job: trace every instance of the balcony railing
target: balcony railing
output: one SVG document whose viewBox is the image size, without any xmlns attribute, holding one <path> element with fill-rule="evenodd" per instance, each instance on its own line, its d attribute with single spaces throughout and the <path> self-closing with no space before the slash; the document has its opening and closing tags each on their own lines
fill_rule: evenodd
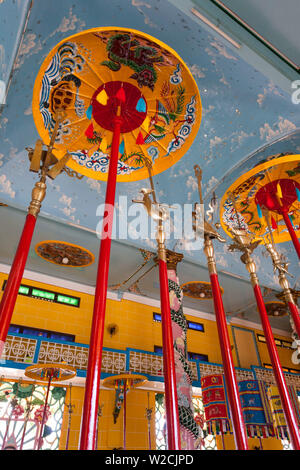
<svg viewBox="0 0 300 470">
<path fill-rule="evenodd" d="M 42 363 L 68 363 L 77 369 L 77 376 L 85 377 L 88 363 L 89 346 L 85 344 L 54 340 L 16 333 L 7 337 L 0 366 L 20 369 L 24 369 L 31 364 Z M 123 350 L 117 350 L 103 347 L 101 377 L 128 372 L 146 375 L 149 380 L 163 382 L 163 361 L 162 354 L 130 348 Z M 190 362 L 193 375 L 193 386 L 201 387 L 201 377 L 210 374 L 223 374 L 223 368 L 221 364 L 208 363 L 195 360 Z M 237 380 L 258 379 L 270 383 L 276 384 L 273 371 L 262 367 L 254 366 L 250 369 L 236 368 Z M 285 373 L 286 382 L 300 390 L 300 374 Z"/>
</svg>

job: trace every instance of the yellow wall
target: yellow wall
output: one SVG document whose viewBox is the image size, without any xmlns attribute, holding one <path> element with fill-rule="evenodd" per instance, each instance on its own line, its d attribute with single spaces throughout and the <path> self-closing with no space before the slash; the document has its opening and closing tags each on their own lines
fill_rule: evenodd
<svg viewBox="0 0 300 470">
<path fill-rule="evenodd" d="M 23 279 L 24 284 L 46 289 L 81 298 L 80 308 L 73 307 L 30 298 L 20 295 L 18 297 L 12 320 L 16 324 L 71 334 L 75 335 L 75 342 L 88 344 L 89 340 L 93 306 L 93 296 L 29 280 Z M 162 346 L 161 323 L 153 321 L 153 311 L 160 313 L 158 309 L 153 307 L 127 300 L 116 301 L 107 299 L 106 324 L 117 324 L 118 332 L 112 337 L 105 328 L 104 341 L 104 347 L 123 350 L 129 347 L 149 351 L 154 351 L 154 345 Z M 148 447 L 147 421 L 145 416 L 148 399 L 147 392 L 142 390 L 133 390 L 128 393 L 127 422 L 127 449 L 144 449 Z M 122 430 L 122 411 L 116 424 L 114 424 L 112 414 L 114 403 L 114 391 L 106 390 L 101 390 L 99 402 L 104 404 L 103 415 L 100 419 L 99 446 L 103 449 L 109 449 L 122 446 L 123 441 Z M 216 324 L 213 321 L 187 316 L 188 320 L 204 323 L 204 333 L 188 329 L 188 350 L 195 353 L 207 354 L 209 362 L 222 363 Z M 72 401 L 75 406 L 72 416 L 72 424 L 69 449 L 77 449 L 78 445 L 84 389 L 82 387 L 72 386 Z M 278 348 L 280 358 L 284 367 L 297 368 L 291 362 L 291 350 Z M 256 342 L 261 362 L 270 363 L 265 343 Z M 66 407 L 64 418 L 60 446 L 61 450 L 65 448 L 66 436 L 68 420 Z M 233 357 L 235 365 L 238 366 L 232 329 L 228 328 L 231 343 L 233 347 Z M 272 444 L 270 440 L 264 440 L 264 446 L 276 448 L 278 441 Z M 150 407 L 155 408 L 155 394 L 150 392 Z M 152 423 L 152 446 L 155 441 L 154 417 Z M 234 449 L 233 438 L 228 436 L 228 446 Z M 0 287 L 8 276 L 0 273 Z M 255 330 L 255 335 L 263 333 L 259 330 Z M 65 402 L 68 403 L 68 395 Z M 277 338 L 288 339 L 283 337 Z"/>
</svg>

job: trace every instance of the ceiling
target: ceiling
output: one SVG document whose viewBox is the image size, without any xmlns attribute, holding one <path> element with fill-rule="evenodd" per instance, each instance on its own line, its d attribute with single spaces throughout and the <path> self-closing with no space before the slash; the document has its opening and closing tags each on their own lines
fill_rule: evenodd
<svg viewBox="0 0 300 470">
<path fill-rule="evenodd" d="M 214 190 L 219 200 L 230 185 L 243 171 L 243 161 L 283 152 L 300 153 L 300 105 L 293 104 L 291 82 L 300 78 L 295 65 L 299 64 L 299 29 L 294 26 L 300 6 L 296 0 L 288 0 L 285 4 L 276 0 L 261 3 L 257 0 L 243 2 L 224 0 L 221 9 L 217 1 L 161 0 L 91 0 L 84 2 L 77 0 L 52 1 L 2 0 L 0 4 L 0 98 L 2 93 L 0 124 L 0 201 L 9 207 L 0 207 L 1 216 L 0 233 L 0 262 L 10 264 L 15 251 L 33 186 L 38 177 L 29 171 L 26 147 L 33 147 L 38 136 L 32 117 L 31 101 L 34 82 L 42 62 L 51 49 L 62 39 L 86 29 L 103 26 L 115 26 L 132 28 L 149 34 L 163 41 L 176 51 L 189 67 L 199 88 L 203 109 L 201 126 L 193 145 L 180 161 L 166 171 L 154 177 L 155 188 L 160 201 L 167 204 L 192 204 L 199 201 L 194 170 L 195 163 L 202 167 L 205 201 L 207 205 Z M 106 184 L 86 177 L 79 179 L 63 173 L 53 181 L 48 181 L 47 193 L 35 232 L 32 247 L 26 269 L 90 285 L 95 284 L 99 242 L 95 232 L 100 219 L 96 212 L 98 206 L 104 202 Z M 243 314 L 245 319 L 259 322 L 246 270 L 240 261 L 238 253 L 229 253 L 226 245 L 215 242 L 216 258 L 224 293 L 225 308 L 229 316 Z M 94 253 L 97 262 L 86 268 L 76 268 L 56 266 L 41 259 L 35 253 L 34 246 L 42 240 L 60 240 L 83 246 Z M 132 238 L 126 240 L 114 239 L 112 249 L 109 285 L 118 284 L 128 278 L 143 261 L 139 248 L 155 251 L 155 240 L 148 239 L 137 240 Z M 184 260 L 179 266 L 179 276 L 182 283 L 192 280 L 209 280 L 203 251 L 184 239 L 180 240 L 169 239 L 168 248 L 184 253 Z M 260 281 L 268 293 L 266 300 L 274 300 L 279 287 L 270 261 L 259 246 L 254 256 L 258 267 Z M 137 198 L 141 188 L 149 185 L 148 180 L 117 184 L 117 211 L 120 210 L 120 197 L 125 196 L 130 200 Z M 158 273 L 155 267 L 139 284 L 141 294 L 159 299 Z M 292 286 L 299 288 L 299 265 L 291 243 L 280 244 L 280 250 L 289 259 Z M 185 298 L 185 305 L 206 312 L 213 312 L 212 302 Z M 288 317 L 272 319 L 272 327 L 289 330 Z M 264 40 L 256 36 L 224 8 L 229 8 L 260 35 L 264 35 Z M 192 9 L 197 10 L 209 23 L 192 13 Z"/>
</svg>

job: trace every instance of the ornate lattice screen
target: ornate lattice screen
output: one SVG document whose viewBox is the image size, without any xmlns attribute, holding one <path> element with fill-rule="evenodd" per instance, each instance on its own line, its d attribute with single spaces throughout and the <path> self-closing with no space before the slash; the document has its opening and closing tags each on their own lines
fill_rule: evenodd
<svg viewBox="0 0 300 470">
<path fill-rule="evenodd" d="M 0 384 L 0 449 L 3 450 L 33 450 L 37 448 L 40 429 L 46 392 L 46 386 L 18 382 L 2 381 Z M 43 434 L 43 443 L 41 449 L 46 450 L 54 450 L 58 449 L 62 423 L 66 390 L 64 387 L 50 387 L 46 425 Z"/>
</svg>

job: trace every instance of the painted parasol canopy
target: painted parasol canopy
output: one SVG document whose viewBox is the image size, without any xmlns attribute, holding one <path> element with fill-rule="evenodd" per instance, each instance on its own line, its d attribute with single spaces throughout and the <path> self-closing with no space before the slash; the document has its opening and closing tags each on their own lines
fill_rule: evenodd
<svg viewBox="0 0 300 470">
<path fill-rule="evenodd" d="M 281 211 L 286 210 L 297 234 L 300 236 L 300 155 L 279 155 L 271 156 L 238 178 L 223 195 L 220 206 L 220 221 L 225 232 L 230 236 L 233 236 L 228 228 L 240 226 L 253 234 L 258 239 L 269 234 L 269 229 L 271 230 L 275 243 L 290 241 L 290 236 Z"/>
<path fill-rule="evenodd" d="M 123 385 L 126 383 L 127 390 L 129 388 L 133 388 L 138 387 L 144 385 L 147 381 L 147 377 L 142 375 L 134 374 L 119 374 L 119 375 L 107 377 L 103 379 L 103 385 L 109 388 L 115 388 L 119 384 Z"/>
<path fill-rule="evenodd" d="M 32 106 L 34 120 L 38 131 L 44 143 L 49 144 L 57 111 L 64 110 L 64 119 L 61 123 L 53 152 L 59 160 L 68 152 L 72 155 L 67 165 L 74 170 L 88 177 L 100 180 L 107 180 L 114 118 L 120 103 L 122 119 L 117 181 L 124 182 L 140 180 L 148 177 L 148 172 L 145 162 L 151 162 L 153 175 L 162 172 L 177 162 L 187 151 L 197 134 L 201 120 L 201 100 L 197 86 L 190 71 L 176 52 L 160 41 L 142 32 L 124 28 L 104 27 L 87 30 L 67 38 L 56 45 L 43 62 L 34 85 Z"/>
<path fill-rule="evenodd" d="M 36 364 L 27 367 L 25 371 L 25 375 L 30 378 L 36 380 L 47 381 L 51 376 L 51 380 L 55 382 L 67 380 L 74 378 L 76 375 L 76 369 L 68 364 L 62 363 L 57 364 L 55 363 L 48 363 L 46 364 Z"/>
</svg>

